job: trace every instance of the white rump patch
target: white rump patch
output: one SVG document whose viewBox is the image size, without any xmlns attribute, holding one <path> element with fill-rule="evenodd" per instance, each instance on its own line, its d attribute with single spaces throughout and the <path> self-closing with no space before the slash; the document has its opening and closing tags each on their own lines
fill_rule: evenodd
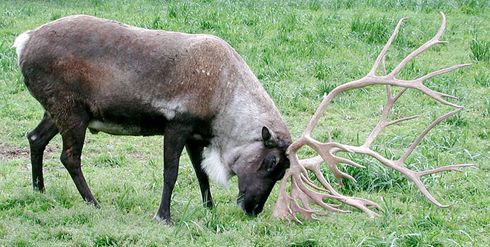
<svg viewBox="0 0 490 247">
<path fill-rule="evenodd" d="M 203 169 L 213 181 L 220 185 L 224 187 L 228 187 L 228 183 L 231 176 L 231 170 L 227 165 L 223 163 L 220 153 L 214 147 L 210 146 L 203 152 L 204 159 L 201 165 Z"/>
<path fill-rule="evenodd" d="M 16 48 L 17 58 L 18 58 L 18 62 L 20 61 L 20 57 L 25 46 L 30 37 L 29 31 L 28 31 L 21 34 L 16 38 L 12 47 L 15 48 Z"/>
</svg>

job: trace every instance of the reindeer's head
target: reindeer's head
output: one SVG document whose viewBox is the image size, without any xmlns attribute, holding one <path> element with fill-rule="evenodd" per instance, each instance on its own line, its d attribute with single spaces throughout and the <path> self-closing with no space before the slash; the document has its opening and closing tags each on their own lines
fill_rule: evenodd
<svg viewBox="0 0 490 247">
<path fill-rule="evenodd" d="M 237 201 L 238 205 L 243 211 L 249 215 L 254 216 L 260 213 L 272 189 L 277 181 L 283 178 L 286 170 L 289 166 L 289 160 L 286 155 L 286 150 L 290 142 L 289 138 L 282 138 L 277 136 L 266 127 L 262 127 L 262 140 L 246 147 L 240 152 L 243 154 L 238 157 L 235 164 L 232 168 L 234 173 L 238 176 L 239 184 L 239 193 Z"/>
</svg>

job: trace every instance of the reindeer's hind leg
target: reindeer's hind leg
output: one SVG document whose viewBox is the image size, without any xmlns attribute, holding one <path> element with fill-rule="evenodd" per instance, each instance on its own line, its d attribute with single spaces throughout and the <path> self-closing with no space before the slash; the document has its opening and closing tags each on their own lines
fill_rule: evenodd
<svg viewBox="0 0 490 247">
<path fill-rule="evenodd" d="M 30 146 L 30 150 L 32 170 L 32 176 L 33 186 L 34 190 L 44 191 L 43 166 L 43 153 L 47 145 L 52 138 L 58 133 L 58 129 L 46 111 L 42 120 L 35 129 L 28 133 L 27 138 L 29 142 Z"/>
<path fill-rule="evenodd" d="M 70 112 L 70 116 L 64 117 L 60 122 L 59 127 L 63 142 L 63 150 L 60 159 L 72 178 L 80 194 L 84 200 L 98 207 L 98 203 L 92 194 L 81 170 L 81 157 L 85 136 L 89 121 L 89 115 L 82 109 L 74 109 L 65 112 Z"/>
</svg>

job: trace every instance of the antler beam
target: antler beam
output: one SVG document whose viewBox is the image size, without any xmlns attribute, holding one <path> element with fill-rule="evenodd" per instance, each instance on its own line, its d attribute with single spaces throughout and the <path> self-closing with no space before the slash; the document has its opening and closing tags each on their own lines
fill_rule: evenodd
<svg viewBox="0 0 490 247">
<path fill-rule="evenodd" d="M 426 50 L 435 45 L 445 43 L 440 39 L 444 32 L 446 25 L 446 16 L 441 11 L 442 23 L 434 37 L 415 50 L 406 57 L 389 73 L 385 73 L 384 62 L 387 52 L 395 39 L 405 18 L 400 19 L 388 41 L 378 56 L 371 69 L 367 75 L 360 79 L 349 82 L 337 87 L 325 96 L 300 138 L 291 145 L 288 150 L 288 156 L 292 166 L 287 172 L 280 185 L 279 197 L 273 213 L 275 217 L 295 220 L 301 222 L 298 218 L 298 214 L 308 219 L 323 214 L 311 208 L 312 203 L 326 210 L 336 212 L 346 212 L 337 205 L 325 202 L 324 199 L 332 199 L 359 209 L 373 217 L 377 215 L 371 208 L 381 208 L 375 203 L 365 199 L 341 195 L 331 185 L 323 175 L 320 169 L 321 163 L 326 163 L 335 177 L 339 179 L 345 178 L 355 180 L 352 176 L 341 171 L 336 166 L 341 163 L 362 168 L 363 166 L 351 160 L 335 155 L 339 152 L 347 152 L 367 155 L 375 159 L 385 166 L 394 169 L 407 176 L 430 202 L 440 207 L 449 207 L 440 203 L 434 198 L 421 181 L 420 177 L 444 171 L 458 171 L 460 167 L 474 166 L 470 164 L 461 164 L 445 166 L 425 171 L 413 171 L 405 167 L 405 163 L 416 147 L 433 127 L 464 108 L 448 101 L 444 98 L 454 98 L 456 97 L 435 91 L 425 86 L 424 81 L 433 77 L 444 74 L 469 65 L 470 64 L 460 64 L 432 72 L 418 78 L 410 80 L 406 80 L 395 78 L 404 66 Z M 331 140 L 323 143 L 312 138 L 311 134 L 327 107 L 335 96 L 349 90 L 365 87 L 372 85 L 386 85 L 387 99 L 380 117 L 379 121 L 361 146 L 355 146 L 338 143 Z M 454 109 L 435 120 L 424 129 L 404 152 L 399 159 L 391 160 L 372 150 L 370 146 L 382 131 L 386 127 L 416 118 L 417 116 L 406 117 L 390 121 L 389 116 L 396 102 L 408 88 L 420 91 L 441 103 Z M 299 159 L 297 153 L 299 149 L 305 145 L 314 149 L 320 155 L 313 158 L 305 159 Z M 309 179 L 307 170 L 313 172 L 321 186 L 317 186 L 314 182 Z M 391 86 L 396 86 L 402 88 L 394 97 Z M 381 65 L 385 75 L 376 75 Z M 286 190 L 289 181 L 291 186 L 289 195 Z"/>
</svg>

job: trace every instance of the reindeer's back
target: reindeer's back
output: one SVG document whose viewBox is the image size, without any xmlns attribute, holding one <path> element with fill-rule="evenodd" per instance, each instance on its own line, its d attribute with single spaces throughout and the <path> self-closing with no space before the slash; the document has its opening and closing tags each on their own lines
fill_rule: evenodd
<svg viewBox="0 0 490 247">
<path fill-rule="evenodd" d="M 180 112 L 206 118 L 212 117 L 232 94 L 236 65 L 244 63 L 226 43 L 218 38 L 206 35 L 192 35 L 173 32 L 155 31 L 128 26 L 117 22 L 88 16 L 69 16 L 44 25 L 28 33 L 29 37 L 19 56 L 19 61 L 27 85 L 32 94 L 45 106 L 49 107 L 49 98 L 61 92 L 81 104 L 86 104 L 94 116 L 101 117 L 112 113 L 123 104 L 136 111 L 145 110 L 162 114 L 171 119 Z"/>
</svg>

